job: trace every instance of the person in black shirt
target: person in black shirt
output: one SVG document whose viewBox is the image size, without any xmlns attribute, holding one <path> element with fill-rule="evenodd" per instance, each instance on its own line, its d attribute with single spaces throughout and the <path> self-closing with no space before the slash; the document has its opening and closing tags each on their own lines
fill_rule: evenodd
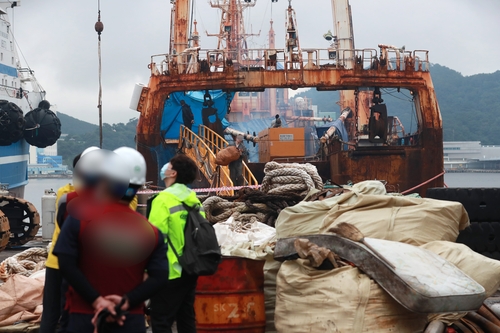
<svg viewBox="0 0 500 333">
<path fill-rule="evenodd" d="M 186 104 L 184 100 L 181 100 L 180 102 L 182 109 L 182 115 L 184 126 L 191 130 L 192 126 L 194 122 L 194 116 L 192 111 L 189 105 Z"/>
</svg>

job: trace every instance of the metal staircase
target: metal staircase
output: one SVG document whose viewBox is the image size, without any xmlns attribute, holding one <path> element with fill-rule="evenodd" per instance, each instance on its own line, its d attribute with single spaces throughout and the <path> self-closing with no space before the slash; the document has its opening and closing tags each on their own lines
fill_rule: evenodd
<svg viewBox="0 0 500 333">
<path fill-rule="evenodd" d="M 229 146 L 229 143 L 221 136 L 209 128 L 201 124 L 199 127 L 198 135 L 205 140 L 205 142 L 216 155 L 220 150 Z M 243 162 L 243 170 L 244 186 L 254 186 L 258 185 L 258 182 L 250 170 L 245 162 Z"/>
<path fill-rule="evenodd" d="M 181 150 L 196 163 L 199 169 L 203 174 L 212 188 L 223 188 L 214 192 L 220 195 L 234 195 L 234 191 L 224 188 L 233 186 L 228 166 L 219 166 L 215 162 L 217 152 L 228 146 L 228 142 L 212 130 L 204 126 L 200 126 L 198 135 L 182 125 L 180 133 L 179 148 Z M 258 182 L 248 168 L 244 162 L 243 169 L 243 174 L 245 182 L 245 186 L 258 185 Z"/>
</svg>

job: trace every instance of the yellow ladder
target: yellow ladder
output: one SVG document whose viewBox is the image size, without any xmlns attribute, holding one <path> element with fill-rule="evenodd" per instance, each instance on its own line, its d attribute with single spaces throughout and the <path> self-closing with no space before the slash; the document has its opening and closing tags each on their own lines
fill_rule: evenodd
<svg viewBox="0 0 500 333">
<path fill-rule="evenodd" d="M 211 129 L 203 125 L 200 125 L 198 133 L 199 137 L 203 138 L 207 146 L 216 154 L 221 150 L 229 146 L 229 143 L 221 136 L 217 133 Z M 258 185 L 258 183 L 252 172 L 250 170 L 245 162 L 243 162 L 243 170 L 244 186 L 253 186 Z"/>
<path fill-rule="evenodd" d="M 233 186 L 228 167 L 223 167 L 215 164 L 216 157 L 212 148 L 206 144 L 205 139 L 201 138 L 189 129 L 183 125 L 181 125 L 180 133 L 179 148 L 189 157 L 194 161 L 209 183 L 211 188 L 227 187 L 231 187 Z M 221 195 L 234 195 L 233 190 L 223 190 L 215 192 Z"/>
</svg>

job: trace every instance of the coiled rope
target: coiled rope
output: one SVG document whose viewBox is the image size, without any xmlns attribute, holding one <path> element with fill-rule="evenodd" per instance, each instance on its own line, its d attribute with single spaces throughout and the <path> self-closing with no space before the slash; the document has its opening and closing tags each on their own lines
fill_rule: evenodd
<svg viewBox="0 0 500 333">
<path fill-rule="evenodd" d="M 305 197 L 311 189 L 323 190 L 323 182 L 317 171 L 317 168 L 313 165 L 308 163 L 304 164 L 292 163 L 281 164 L 276 162 L 270 162 L 266 164 L 264 171 L 265 175 L 262 184 L 261 190 L 266 193 L 273 194 L 286 194 L 291 193 L 298 194 Z"/>
<path fill-rule="evenodd" d="M 41 270 L 45 268 L 45 262 L 47 258 L 48 254 L 47 248 L 30 248 L 4 260 L 0 265 L 0 279 L 4 281 L 8 279 L 12 275 L 16 274 L 20 274 L 25 276 L 29 276 L 37 271 Z"/>
<path fill-rule="evenodd" d="M 214 224 L 224 222 L 232 217 L 239 229 L 244 230 L 251 224 L 257 221 L 273 226 L 280 212 L 287 207 L 293 206 L 303 200 L 312 189 L 323 190 L 323 183 L 317 171 L 316 167 L 310 164 L 300 164 L 296 163 L 288 164 L 281 164 L 274 162 L 268 162 L 265 168 L 265 176 L 260 190 L 245 187 L 239 190 L 235 196 L 229 197 L 212 196 L 205 199 L 203 203 L 204 208 L 208 221 Z"/>
</svg>

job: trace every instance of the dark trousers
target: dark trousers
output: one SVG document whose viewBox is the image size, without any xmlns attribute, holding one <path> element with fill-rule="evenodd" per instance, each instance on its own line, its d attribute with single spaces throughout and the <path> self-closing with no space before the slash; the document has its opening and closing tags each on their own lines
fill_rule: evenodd
<svg viewBox="0 0 500 333">
<path fill-rule="evenodd" d="M 196 322 L 194 310 L 195 290 L 197 282 L 197 276 L 190 276 L 183 274 L 181 278 L 170 280 L 167 286 L 151 298 L 151 323 L 153 333 L 172 333 L 172 326 L 175 321 L 177 324 L 177 329 L 178 333 L 196 333 Z"/>
<path fill-rule="evenodd" d="M 243 186 L 244 184 L 243 171 L 243 167 L 242 160 L 236 160 L 238 161 L 231 162 L 229 165 L 230 177 L 233 183 L 233 186 Z"/>
<path fill-rule="evenodd" d="M 59 270 L 47 267 L 46 269 L 45 282 L 43 296 L 43 309 L 39 332 L 42 333 L 55 333 L 61 314 L 61 291 L 62 277 Z"/>
<path fill-rule="evenodd" d="M 191 121 L 182 121 L 184 122 L 184 126 L 190 130 L 192 129 L 192 125 L 193 125 Z"/>
</svg>

